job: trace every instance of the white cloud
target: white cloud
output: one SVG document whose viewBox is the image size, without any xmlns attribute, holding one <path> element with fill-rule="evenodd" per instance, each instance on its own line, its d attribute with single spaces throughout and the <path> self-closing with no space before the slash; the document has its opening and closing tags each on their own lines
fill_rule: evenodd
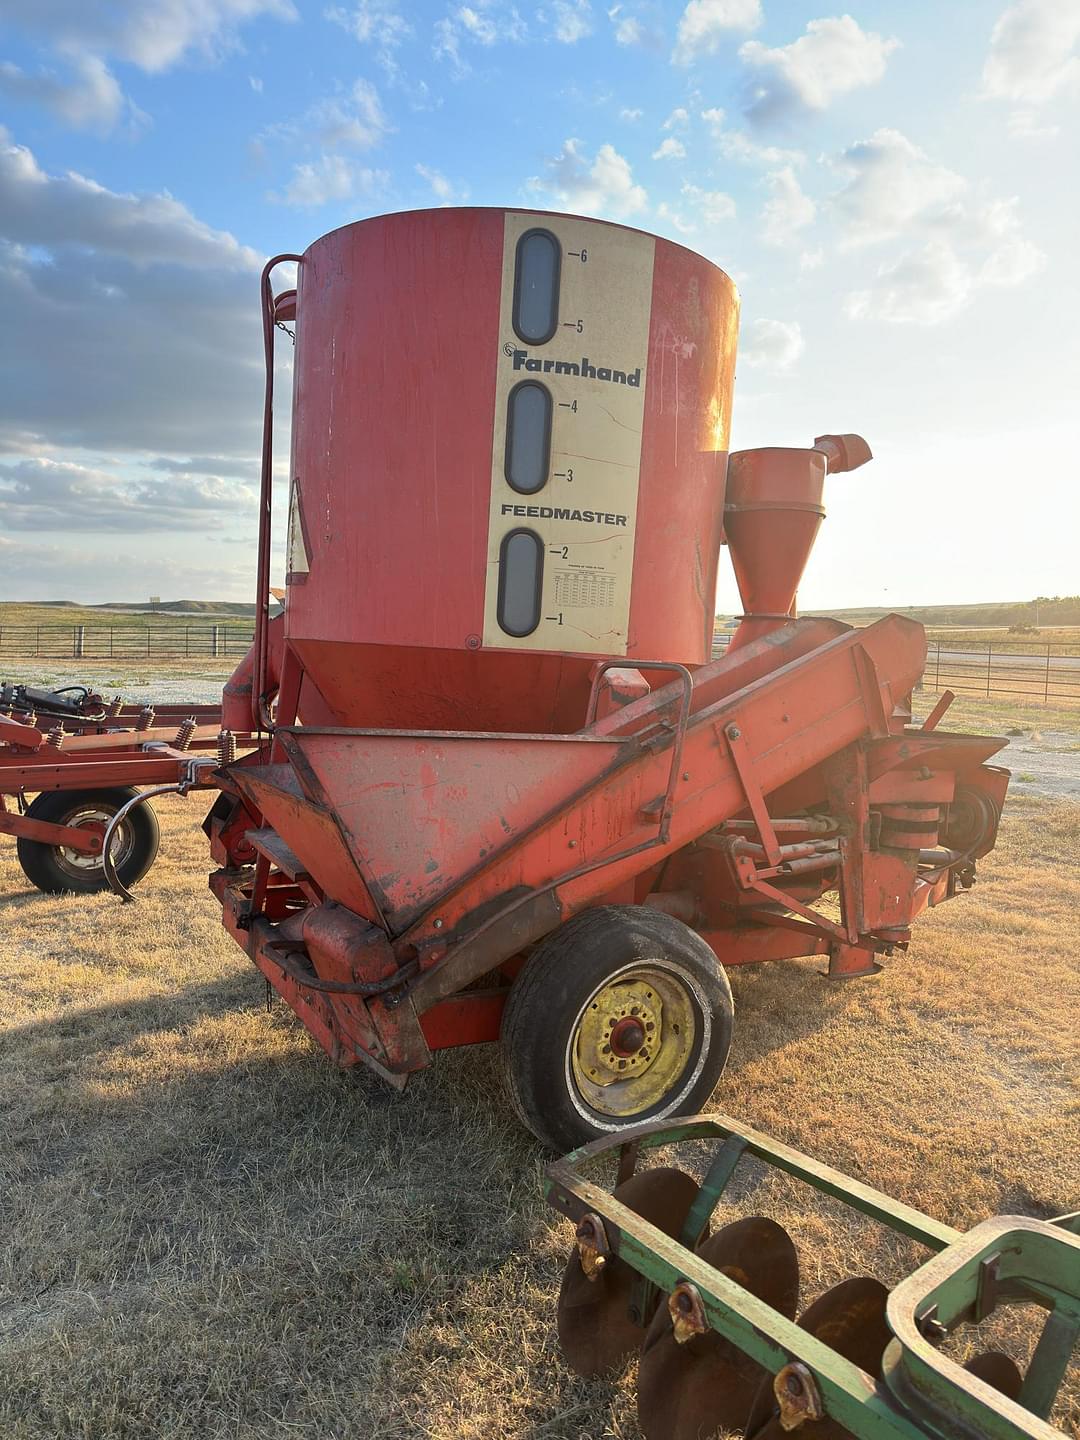
<svg viewBox="0 0 1080 1440">
<path fill-rule="evenodd" d="M 9 593 L 28 599 L 70 598 L 84 603 L 142 598 L 153 592 L 193 598 L 210 596 L 223 599 L 250 600 L 251 584 L 247 567 L 231 556 L 224 566 L 220 557 L 209 557 L 210 563 L 192 563 L 181 555 L 171 537 L 155 545 L 142 541 L 109 546 L 110 566 L 102 567 L 98 546 L 33 542 L 23 534 L 16 543 L 0 539 L 3 573 Z M 237 543 L 236 537 L 217 534 L 208 537 L 216 542 Z M 255 541 L 250 535 L 239 541 L 251 552 Z M 198 558 L 207 560 L 205 549 Z"/>
<path fill-rule="evenodd" d="M 678 209 L 664 200 L 657 207 L 657 215 L 682 234 L 687 235 L 695 234 L 702 225 L 711 229 L 736 215 L 736 204 L 731 196 L 723 192 L 705 190 L 687 181 L 681 187 L 681 194 L 684 204 Z"/>
<path fill-rule="evenodd" d="M 1036 272 L 1045 259 L 1041 251 L 1022 234 L 1018 199 L 988 199 L 961 176 L 937 163 L 897 131 L 885 129 L 843 151 L 838 163 L 850 176 L 848 184 L 832 198 L 833 213 L 840 219 L 847 248 L 902 238 L 908 248 L 897 258 L 880 264 L 869 286 L 848 295 L 845 309 L 854 319 L 876 318 L 898 323 L 936 324 L 955 316 L 985 286 L 1018 286 Z"/>
<path fill-rule="evenodd" d="M 434 96 L 427 82 L 421 78 L 414 79 L 406 73 L 398 59 L 399 50 L 414 33 L 414 27 L 401 11 L 398 0 L 355 0 L 348 6 L 336 5 L 325 11 L 325 18 L 341 27 L 362 45 L 369 46 L 388 83 L 405 93 L 412 108 L 419 111 L 436 108 L 442 102 Z"/>
<path fill-rule="evenodd" d="M 552 13 L 553 17 L 552 26 L 555 39 L 562 43 L 573 44 L 589 35 L 592 30 L 592 16 L 589 0 L 553 0 Z"/>
<path fill-rule="evenodd" d="M 966 305 L 973 291 L 974 279 L 970 267 L 965 264 L 948 241 L 934 239 L 920 250 L 907 253 L 895 262 L 881 267 L 871 288 L 853 292 L 847 299 L 845 307 L 848 316 L 857 319 L 875 318 L 897 323 L 936 324 L 950 318 Z"/>
<path fill-rule="evenodd" d="M 436 198 L 444 205 L 464 203 L 468 198 L 468 188 L 456 187 L 441 171 L 417 162 L 414 168 L 417 174 L 427 182 Z"/>
<path fill-rule="evenodd" d="M 1008 119 L 1008 131 L 1012 137 L 1020 139 L 1050 139 L 1060 134 L 1060 127 L 1055 124 L 1040 124 L 1032 111 L 1017 110 L 1012 112 Z"/>
<path fill-rule="evenodd" d="M 159 528 L 202 530 L 212 527 L 222 516 L 254 511 L 255 488 L 216 476 L 178 474 L 175 470 L 158 479 L 149 480 L 78 463 L 38 457 L 0 464 L 0 524 L 10 530 L 144 531 Z"/>
<path fill-rule="evenodd" d="M 643 112 L 640 108 L 633 108 L 623 107 L 619 113 L 620 120 L 630 123 L 632 123 L 642 118 Z"/>
<path fill-rule="evenodd" d="M 532 177 L 526 186 L 531 192 L 548 194 L 558 201 L 561 208 L 571 212 L 621 219 L 645 209 L 647 201 L 646 190 L 634 181 L 630 165 L 609 143 L 601 145 L 591 163 L 581 149 L 581 141 L 572 138 L 565 141 L 561 153 L 547 162 L 546 178 Z"/>
<path fill-rule="evenodd" d="M 808 21 L 805 34 L 785 47 L 770 48 L 757 41 L 747 41 L 740 47 L 739 56 L 754 73 L 746 109 L 753 122 L 769 122 L 797 109 L 825 110 L 838 95 L 877 83 L 884 74 L 887 58 L 899 46 L 899 40 L 864 31 L 850 15 Z"/>
<path fill-rule="evenodd" d="M 104 135 L 113 132 L 123 120 L 133 135 L 149 118 L 124 96 L 107 62 L 110 57 L 129 62 L 150 73 L 165 71 L 193 54 L 212 61 L 236 45 L 241 25 L 263 15 L 283 20 L 296 20 L 292 0 L 112 0 L 107 4 L 79 0 L 3 0 L 4 22 L 44 43 L 71 72 L 66 79 L 47 69 L 32 75 L 9 62 L 0 67 L 0 91 L 15 99 L 42 104 L 65 124 Z"/>
<path fill-rule="evenodd" d="M 255 94 L 263 94 L 264 84 L 262 78 L 254 75 L 249 75 L 248 79 L 250 87 Z"/>
<path fill-rule="evenodd" d="M 798 232 L 812 222 L 816 213 L 816 205 L 812 198 L 804 193 L 791 167 L 787 166 L 766 175 L 765 182 L 771 193 L 762 210 L 762 237 L 769 245 L 784 246 L 799 239 Z"/>
<path fill-rule="evenodd" d="M 736 213 L 736 204 L 733 198 L 724 192 L 704 190 L 691 183 L 684 183 L 681 192 L 687 202 L 707 225 L 713 226 L 734 217 Z"/>
<path fill-rule="evenodd" d="M 1008 238 L 988 255 L 978 272 L 977 284 L 1011 287 L 1022 283 L 1040 270 L 1044 264 L 1046 257 L 1033 242 L 1018 236 Z"/>
<path fill-rule="evenodd" d="M 210 228 L 173 196 L 120 194 L 78 174 L 49 175 L 28 149 L 7 142 L 0 132 L 0 303 L 6 343 L 19 363 L 7 366 L 0 394 L 0 449 L 17 459 L 35 456 L 59 462 L 65 450 L 79 450 L 78 463 L 106 472 L 116 454 L 139 451 L 188 456 L 194 433 L 212 455 L 248 456 L 257 452 L 261 394 L 259 319 L 254 294 L 262 257 L 226 232 Z"/>
<path fill-rule="evenodd" d="M 676 230 L 682 234 L 689 235 L 696 231 L 696 226 L 679 211 L 665 201 L 661 201 L 657 207 L 657 215 L 662 221 L 666 221 Z"/>
<path fill-rule="evenodd" d="M 515 8 L 494 7 L 486 4 L 478 8 L 467 6 L 456 7 L 435 25 L 433 53 L 436 59 L 448 61 L 457 77 L 462 78 L 472 72 L 469 63 L 462 53 L 463 42 L 471 42 L 487 48 L 502 42 L 520 42 L 526 38 L 527 27 Z"/>
<path fill-rule="evenodd" d="M 659 52 L 666 49 L 666 41 L 661 29 L 643 23 L 639 15 L 628 13 L 620 2 L 607 9 L 606 14 L 613 27 L 615 40 L 618 45 L 626 47 L 635 46 L 645 48 Z M 654 3 L 648 6 L 650 13 L 655 13 L 657 8 Z"/>
<path fill-rule="evenodd" d="M 752 368 L 761 368 L 775 373 L 790 370 L 806 348 L 800 324 L 796 321 L 784 321 L 762 318 L 753 322 L 749 338 L 740 345 L 739 356 L 743 364 Z"/>
<path fill-rule="evenodd" d="M 762 21 L 761 0 L 690 0 L 679 21 L 672 61 L 679 65 L 688 65 L 714 54 L 733 31 L 747 31 L 756 28 Z"/>
<path fill-rule="evenodd" d="M 1065 89 L 1075 87 L 1080 79 L 1080 59 L 1076 53 L 1080 36 L 1080 6 L 1073 0 L 1019 0 L 1001 13 L 992 31 L 989 50 L 983 70 L 983 90 L 988 96 L 1031 104 L 1043 102 Z"/>
<path fill-rule="evenodd" d="M 684 158 L 686 154 L 685 146 L 676 137 L 668 136 L 652 154 L 652 159 Z"/>
<path fill-rule="evenodd" d="M 470 7 L 461 7 L 457 13 L 457 19 L 462 28 L 470 34 L 480 43 L 484 45 L 492 45 L 499 37 L 499 27 L 493 19 L 480 13 Z"/>
<path fill-rule="evenodd" d="M 0 62 L 0 92 L 15 100 L 41 104 L 64 123 L 72 127 L 107 135 L 115 129 L 125 115 L 136 121 L 146 119 L 124 97 L 118 83 L 102 59 L 94 55 L 85 54 L 70 57 L 71 75 L 66 79 L 49 70 L 42 70 L 33 75 L 8 62 Z"/>
<path fill-rule="evenodd" d="M 334 201 L 344 202 L 383 188 L 389 183 L 389 176 L 386 171 L 360 167 L 348 157 L 338 154 L 325 154 L 317 160 L 294 165 L 292 178 L 281 192 L 272 192 L 267 198 L 295 207 L 316 208 Z"/>
<path fill-rule="evenodd" d="M 1034 244 L 1016 233 L 1016 219 L 1011 206 L 984 213 L 967 224 L 967 234 L 961 229 L 953 236 L 935 236 L 919 247 L 880 267 L 869 287 L 850 293 L 845 302 L 846 313 L 854 319 L 878 319 L 893 323 L 935 325 L 954 317 L 986 286 L 1010 288 L 1021 284 L 1040 270 L 1046 258 Z M 970 242 L 979 231 L 987 231 L 996 237 L 988 251 Z"/>
<path fill-rule="evenodd" d="M 717 107 L 701 111 L 701 118 L 708 124 L 714 141 L 723 157 L 741 163 L 767 165 L 797 165 L 803 163 L 805 156 L 799 151 L 757 143 L 743 132 L 724 130 L 725 112 Z"/>
<path fill-rule="evenodd" d="M 848 185 L 834 197 L 833 203 L 848 243 L 870 242 L 885 239 L 907 230 L 915 220 L 956 200 L 967 186 L 962 176 L 937 163 L 898 131 L 883 127 L 867 140 L 855 142 L 839 155 L 838 166 L 850 175 Z"/>
<path fill-rule="evenodd" d="M 400 45 L 412 32 L 412 27 L 392 0 L 360 0 L 348 7 L 334 6 L 326 11 L 326 18 L 342 27 L 360 43 L 393 49 Z"/>
<path fill-rule="evenodd" d="M 164 71 L 194 53 L 213 60 L 235 46 L 241 26 L 263 16 L 292 21 L 298 17 L 291 0 L 157 0 L 111 0 L 107 5 L 82 0 L 5 0 L 5 20 L 29 32 L 41 34 L 56 50 L 73 54 L 85 51 L 128 61 L 149 72 Z"/>
<path fill-rule="evenodd" d="M 812 251 L 805 251 L 800 254 L 799 261 L 799 269 L 801 273 L 808 273 L 821 267 L 825 259 L 824 249 L 820 247 Z"/>
<path fill-rule="evenodd" d="M 689 122 L 689 115 L 686 107 L 678 107 L 672 111 L 664 122 L 661 127 L 663 131 L 669 131 L 678 128 L 684 128 L 688 126 Z"/>
<path fill-rule="evenodd" d="M 10 143 L 0 129 L 0 232 L 7 241 L 27 247 L 89 247 L 100 255 L 116 256 L 137 266 L 167 264 L 210 270 L 251 271 L 259 266 L 257 254 L 225 232 L 212 230 L 169 194 L 138 196 L 113 192 L 74 172 L 55 178 L 40 169 L 30 149 Z"/>
<path fill-rule="evenodd" d="M 391 128 L 374 84 L 360 77 L 347 96 L 327 98 L 314 104 L 299 122 L 290 127 L 282 127 L 281 133 L 290 132 L 294 138 L 302 137 L 327 147 L 340 146 L 361 150 L 377 146 Z"/>
<path fill-rule="evenodd" d="M 291 179 L 283 190 L 267 194 L 272 201 L 302 207 L 316 207 L 334 201 L 343 201 L 385 186 L 389 179 L 385 171 L 360 168 L 344 151 L 365 151 L 377 146 L 391 129 L 376 89 L 368 80 L 360 78 L 348 93 L 319 100 L 300 117 L 270 126 L 259 136 L 258 147 L 270 142 L 276 149 L 297 152 L 309 158 L 295 160 Z"/>
</svg>

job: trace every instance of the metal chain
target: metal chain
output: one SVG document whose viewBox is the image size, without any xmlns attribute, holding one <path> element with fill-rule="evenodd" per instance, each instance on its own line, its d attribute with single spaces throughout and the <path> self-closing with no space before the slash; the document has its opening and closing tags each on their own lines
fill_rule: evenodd
<svg viewBox="0 0 1080 1440">
<path fill-rule="evenodd" d="M 276 328 L 280 329 L 289 337 L 291 342 L 295 347 L 295 332 L 291 330 L 281 321 L 275 321 Z"/>
</svg>

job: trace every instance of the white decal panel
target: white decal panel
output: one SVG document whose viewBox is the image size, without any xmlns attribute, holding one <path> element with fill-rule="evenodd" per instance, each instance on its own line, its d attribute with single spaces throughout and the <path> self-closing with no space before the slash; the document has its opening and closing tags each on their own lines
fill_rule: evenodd
<svg viewBox="0 0 1080 1440">
<path fill-rule="evenodd" d="M 489 646 L 614 655 L 626 655 L 635 535 L 655 243 L 652 237 L 591 221 L 532 214 L 506 214 L 486 581 L 484 643 Z M 537 229 L 554 236 L 559 248 L 558 308 L 554 334 L 543 344 L 528 343 L 514 329 L 514 302 L 519 240 Z M 512 391 L 526 380 L 543 387 L 550 396 L 550 452 L 545 476 L 526 494 L 508 481 L 507 420 Z M 543 556 L 535 609 L 529 615 L 531 576 L 507 574 L 508 564 L 532 563 L 532 545 L 507 541 L 522 530 L 535 537 Z M 539 431 L 534 425 L 525 436 L 530 442 Z"/>
</svg>

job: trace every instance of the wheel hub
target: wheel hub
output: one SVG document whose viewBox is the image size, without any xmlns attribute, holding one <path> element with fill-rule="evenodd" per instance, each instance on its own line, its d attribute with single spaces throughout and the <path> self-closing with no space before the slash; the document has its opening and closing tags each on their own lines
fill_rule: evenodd
<svg viewBox="0 0 1080 1440">
<path fill-rule="evenodd" d="M 578 1063 L 595 1084 L 607 1085 L 630 1075 L 643 1073 L 653 1062 L 659 1042 L 663 1008 L 659 995 L 651 985 L 630 982 L 609 985 L 596 994 L 582 1019 L 577 1044 Z"/>
<path fill-rule="evenodd" d="M 64 823 L 73 828 L 86 829 L 96 842 L 92 851 L 81 851 L 62 846 L 57 847 L 57 860 L 61 867 L 71 873 L 77 875 L 102 868 L 102 851 L 105 833 L 112 818 L 112 813 L 98 808 L 79 807 L 66 817 Z M 127 857 L 132 847 L 132 838 L 129 826 L 123 822 L 114 838 L 113 847 L 113 864 L 121 864 Z"/>
<path fill-rule="evenodd" d="M 633 1056 L 645 1045 L 646 1033 L 643 1023 L 633 1016 L 628 1016 L 617 1022 L 610 1032 L 610 1043 L 612 1051 L 616 1056 L 623 1057 Z"/>
</svg>

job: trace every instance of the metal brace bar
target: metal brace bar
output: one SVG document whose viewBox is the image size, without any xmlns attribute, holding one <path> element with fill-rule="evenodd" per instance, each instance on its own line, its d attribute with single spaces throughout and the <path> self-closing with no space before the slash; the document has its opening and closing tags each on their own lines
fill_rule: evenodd
<svg viewBox="0 0 1080 1440">
<path fill-rule="evenodd" d="M 1048 1419 L 1070 1360 L 1074 1346 L 1080 1333 L 1080 1318 L 1057 1309 L 1047 1319 L 1034 1351 L 1018 1398 L 1020 1404 L 1041 1418 Z"/>
<path fill-rule="evenodd" d="M 690 1248 L 694 1247 L 747 1147 L 747 1142 L 742 1136 L 732 1135 L 719 1147 L 688 1213 L 680 1238 L 680 1243 Z"/>
<path fill-rule="evenodd" d="M 781 861 L 780 845 L 762 793 L 753 770 L 753 760 L 737 717 L 724 726 L 723 735 L 727 743 L 730 755 L 757 829 L 759 839 L 770 866 L 778 866 Z"/>
<path fill-rule="evenodd" d="M 764 881 L 755 879 L 751 883 L 751 888 L 768 899 L 783 905 L 787 909 L 809 921 L 822 931 L 846 944 L 850 943 L 845 929 L 796 899 Z"/>
</svg>

